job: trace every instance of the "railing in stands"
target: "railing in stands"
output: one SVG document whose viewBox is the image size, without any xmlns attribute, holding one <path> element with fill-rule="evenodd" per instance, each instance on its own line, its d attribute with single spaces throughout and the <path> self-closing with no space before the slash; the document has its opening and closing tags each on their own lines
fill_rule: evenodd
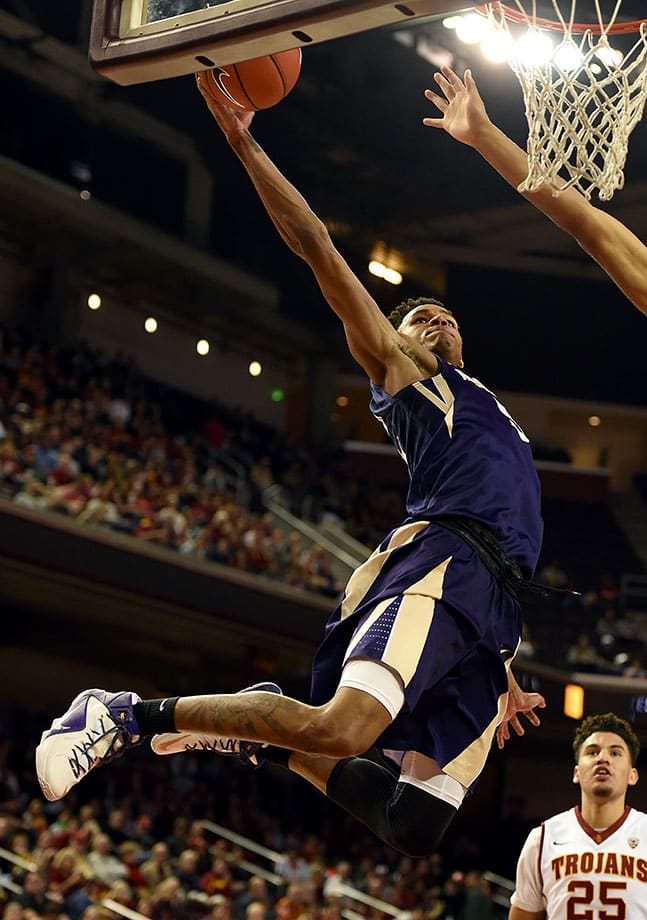
<svg viewBox="0 0 647 920">
<path fill-rule="evenodd" d="M 109 898 L 99 900 L 99 905 L 129 920 L 149 920 L 146 916 Z M 5 860 L 29 872 L 35 872 L 38 868 L 36 864 L 17 855 L 3 848 L 0 848 L 0 858 Z M 0 873 L 0 887 L 19 896 L 24 892 L 24 888 Z M 58 893 L 47 891 L 46 894 L 49 901 L 62 903 L 63 899 Z"/>
<path fill-rule="evenodd" d="M 491 885 L 493 889 L 491 896 L 493 903 L 506 909 L 510 908 L 510 896 L 515 887 L 515 883 L 511 880 L 490 871 L 483 872 L 483 879 Z"/>
<path fill-rule="evenodd" d="M 235 489 L 236 500 L 241 507 L 249 509 L 251 497 L 251 489 L 249 484 L 248 473 L 246 468 L 243 464 L 233 457 L 229 451 L 222 449 L 212 451 L 213 458 L 223 467 L 227 470 L 229 479 L 233 480 L 233 484 Z"/>
<path fill-rule="evenodd" d="M 347 569 L 351 571 L 364 562 L 370 553 L 370 550 L 358 544 L 365 552 L 357 551 L 355 547 L 352 552 L 342 548 L 335 540 L 328 536 L 320 529 L 295 516 L 286 508 L 281 499 L 281 486 L 271 486 L 263 491 L 263 504 L 287 527 L 298 532 L 310 542 L 319 545 Z"/>
<path fill-rule="evenodd" d="M 276 864 L 285 855 L 280 852 L 264 846 L 217 823 L 207 820 L 200 821 L 202 827 L 217 836 L 228 840 L 246 851 L 251 852 Z M 335 888 L 338 894 L 395 918 L 409 917 L 410 912 L 399 908 L 381 899 L 375 898 L 349 885 L 342 883 Z M 493 903 L 505 908 L 509 907 L 509 896 L 501 892 L 511 892 L 514 888 L 514 883 L 510 880 L 491 872 L 485 872 L 482 878 L 503 891 L 495 891 L 492 896 Z M 278 887 L 285 881 L 280 875 L 246 859 L 233 860 L 235 865 L 252 875 L 256 875 Z M 128 920 L 148 920 L 144 915 L 110 898 L 104 898 L 99 901 L 99 905 Z M 37 864 L 5 849 L 0 847 L 0 858 L 29 872 L 37 871 Z M 0 873 L 0 887 L 17 895 L 23 894 L 23 887 Z M 348 907 L 340 911 L 345 920 L 365 920 L 364 915 Z M 47 892 L 48 899 L 61 903 L 62 899 L 57 893 Z"/>
<path fill-rule="evenodd" d="M 22 869 L 28 872 L 33 872 L 37 870 L 37 865 L 31 861 L 19 856 L 19 855 L 0 847 L 0 858 L 7 860 Z"/>
<path fill-rule="evenodd" d="M 276 864 L 281 860 L 284 854 L 266 847 L 219 824 L 208 820 L 202 820 L 201 826 L 212 833 L 227 840 Z M 387 902 L 373 897 L 351 886 L 344 884 L 336 885 L 336 891 L 341 895 L 371 907 L 393 917 L 398 917 L 403 914 L 408 913 Z M 280 884 L 284 881 L 281 876 L 271 873 L 277 881 L 271 884 Z M 347 920 L 354 920 L 349 915 L 354 912 L 348 911 Z M 254 867 L 254 874 L 262 874 L 256 871 L 260 867 Z M 239 861 L 235 865 L 242 865 Z"/>
</svg>

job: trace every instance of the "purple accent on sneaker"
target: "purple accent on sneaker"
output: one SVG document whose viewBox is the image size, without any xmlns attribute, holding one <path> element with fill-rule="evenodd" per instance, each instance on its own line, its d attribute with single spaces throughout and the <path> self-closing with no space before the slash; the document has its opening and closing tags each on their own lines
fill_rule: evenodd
<svg viewBox="0 0 647 920">
<path fill-rule="evenodd" d="M 106 706 L 115 724 L 126 731 L 129 736 L 139 736 L 140 732 L 133 712 L 132 693 L 128 691 L 113 693 L 96 688 L 83 691 L 74 699 L 66 713 L 60 719 L 61 725 L 48 731 L 48 735 L 52 735 L 81 730 L 85 727 L 87 701 L 91 697 L 96 697 Z"/>
<path fill-rule="evenodd" d="M 133 714 L 133 704 L 140 700 L 137 694 L 123 691 L 114 693 L 95 688 L 81 692 L 61 717 L 54 719 L 50 728 L 44 731 L 35 753 L 37 775 L 45 797 L 50 801 L 57 801 L 65 795 L 94 768 L 119 756 L 131 746 L 140 742 L 139 728 Z"/>
</svg>

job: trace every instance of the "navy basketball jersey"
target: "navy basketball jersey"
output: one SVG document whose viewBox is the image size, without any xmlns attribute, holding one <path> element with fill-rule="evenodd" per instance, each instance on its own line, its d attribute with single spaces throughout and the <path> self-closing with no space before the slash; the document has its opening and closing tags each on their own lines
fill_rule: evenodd
<svg viewBox="0 0 647 920">
<path fill-rule="evenodd" d="M 440 371 L 432 378 L 412 383 L 393 396 L 371 382 L 371 411 L 383 424 L 408 467 L 410 478 L 407 505 L 409 519 L 430 520 L 442 515 L 459 515 L 477 520 L 491 529 L 511 558 L 528 574 L 534 571 L 540 548 L 543 528 L 540 507 L 540 490 L 528 438 L 499 401 L 482 383 L 437 356 Z"/>
</svg>

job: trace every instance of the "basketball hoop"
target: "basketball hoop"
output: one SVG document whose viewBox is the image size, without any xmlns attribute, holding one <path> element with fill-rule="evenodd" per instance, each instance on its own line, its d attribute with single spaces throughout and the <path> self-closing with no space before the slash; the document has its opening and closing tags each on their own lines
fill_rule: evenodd
<svg viewBox="0 0 647 920">
<path fill-rule="evenodd" d="M 537 16 L 537 0 L 514 0 L 516 9 L 501 2 L 491 2 L 479 7 L 497 31 L 506 36 L 512 50 L 510 65 L 522 87 L 529 129 L 528 146 L 529 172 L 518 191 L 531 193 L 547 183 L 556 193 L 574 185 L 589 199 L 595 188 L 601 200 L 610 200 L 616 189 L 622 188 L 630 134 L 642 116 L 647 94 L 647 19 L 617 22 L 622 0 L 614 0 L 613 14 L 604 21 L 599 0 L 594 0 L 598 22 L 575 23 L 577 0 L 550 0 L 555 11 L 555 20 Z M 546 61 L 535 61 L 530 53 L 522 51 L 514 40 L 525 26 L 525 40 L 540 39 L 543 31 L 557 32 L 562 39 Z M 625 49 L 611 47 L 609 36 L 625 36 L 637 33 L 637 39 L 624 39 Z M 559 8 L 570 4 L 568 18 Z"/>
</svg>

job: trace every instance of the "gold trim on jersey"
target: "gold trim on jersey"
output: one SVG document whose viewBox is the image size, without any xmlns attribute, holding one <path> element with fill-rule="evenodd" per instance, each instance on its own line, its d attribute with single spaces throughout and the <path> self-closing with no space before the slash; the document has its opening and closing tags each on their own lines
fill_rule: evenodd
<svg viewBox="0 0 647 920">
<path fill-rule="evenodd" d="M 380 573 L 391 552 L 397 548 L 411 542 L 419 532 L 429 525 L 429 521 L 416 521 L 401 526 L 394 531 L 386 548 L 380 551 L 379 546 L 365 562 L 356 569 L 351 576 L 346 586 L 344 597 L 342 602 L 340 620 L 344 619 L 352 613 L 362 601 L 369 589 Z"/>
<path fill-rule="evenodd" d="M 453 431 L 453 417 L 455 397 L 444 377 L 440 373 L 430 379 L 440 394 L 440 397 L 436 396 L 423 381 L 418 381 L 413 383 L 413 387 L 434 405 L 438 409 L 445 414 L 444 420 L 451 438 Z"/>
<path fill-rule="evenodd" d="M 422 579 L 404 592 L 393 622 L 389 629 L 389 635 L 380 660 L 400 676 L 405 688 L 409 683 L 417 669 L 431 626 L 435 610 L 435 600 L 442 597 L 444 577 L 452 557 L 450 556 L 437 566 Z M 348 660 L 366 634 L 396 598 L 390 597 L 379 602 L 362 623 L 353 636 L 345 655 L 344 661 Z"/>
<path fill-rule="evenodd" d="M 489 724 L 479 738 L 476 739 L 453 760 L 442 766 L 443 771 L 465 786 L 470 786 L 481 773 L 488 756 L 496 729 L 503 719 L 508 700 L 508 691 L 499 696 L 496 715 Z M 513 662 L 510 658 L 505 664 L 507 671 Z"/>
<path fill-rule="evenodd" d="M 426 596 L 406 594 L 402 599 L 396 618 L 390 630 L 390 634 L 381 660 L 400 675 L 406 688 L 416 672 L 431 626 L 435 610 L 435 601 Z"/>
</svg>

